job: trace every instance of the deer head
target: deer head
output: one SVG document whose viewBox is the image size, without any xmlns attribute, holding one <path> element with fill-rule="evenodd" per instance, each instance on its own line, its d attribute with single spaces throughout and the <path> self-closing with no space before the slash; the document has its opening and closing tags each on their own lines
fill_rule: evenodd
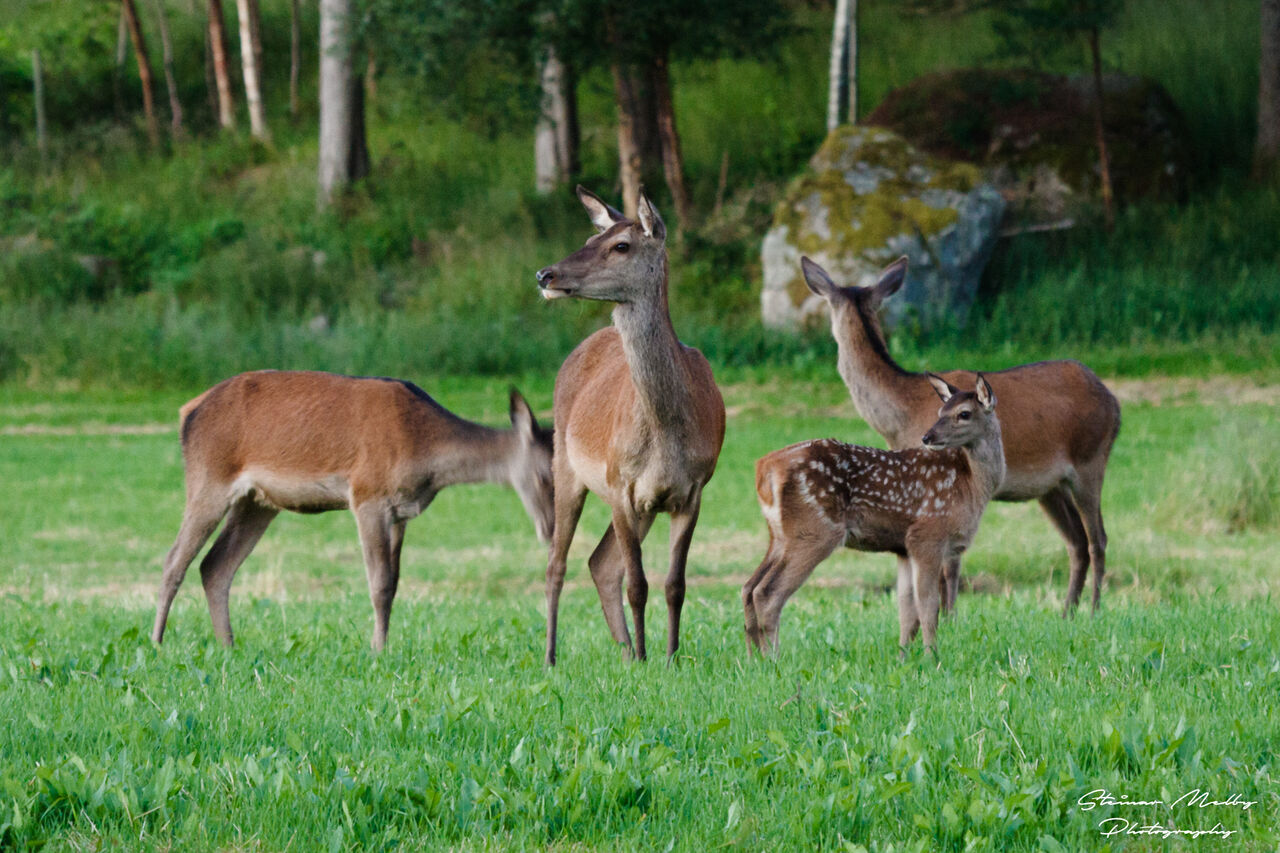
<svg viewBox="0 0 1280 853">
<path fill-rule="evenodd" d="M 938 376 L 930 373 L 926 376 L 943 403 L 938 413 L 938 419 L 922 439 L 923 446 L 931 450 L 938 450 L 949 447 L 970 447 L 991 436 L 996 398 L 989 384 L 981 374 L 977 375 L 975 392 L 962 392 Z M 997 424 L 995 435 L 999 435 Z"/>
<path fill-rule="evenodd" d="M 580 185 L 577 193 L 598 233 L 587 240 L 584 247 L 561 261 L 538 271 L 537 282 L 545 299 L 572 297 L 627 303 L 650 299 L 664 291 L 666 282 L 665 225 L 655 206 L 643 192 L 639 198 L 637 220 L 631 220 Z"/>
<path fill-rule="evenodd" d="M 536 527 L 539 540 L 549 543 L 554 525 L 554 502 L 552 472 L 553 430 L 540 427 L 529 404 L 516 388 L 510 390 L 510 418 L 517 446 L 508 467 L 508 481 L 518 495 L 526 511 Z"/>
<path fill-rule="evenodd" d="M 830 309 L 833 333 L 839 343 L 849 331 L 861 330 L 872 345 L 887 354 L 887 349 L 878 314 L 881 304 L 900 289 L 905 279 L 908 261 L 904 255 L 883 269 L 876 284 L 869 287 L 850 286 L 842 287 L 836 284 L 822 267 L 807 257 L 802 257 L 801 264 L 806 283 L 811 292 L 824 298 Z"/>
</svg>

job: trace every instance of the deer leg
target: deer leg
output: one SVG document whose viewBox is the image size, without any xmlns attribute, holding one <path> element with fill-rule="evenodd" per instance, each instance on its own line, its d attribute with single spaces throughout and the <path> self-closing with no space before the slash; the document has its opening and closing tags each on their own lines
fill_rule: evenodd
<svg viewBox="0 0 1280 853">
<path fill-rule="evenodd" d="M 749 653 L 759 652 L 763 654 L 761 631 L 754 598 L 754 591 L 764 577 L 773 569 L 781 555 L 775 545 L 776 539 L 770 530 L 770 541 L 763 560 L 744 585 L 742 592 L 746 639 Z"/>
<path fill-rule="evenodd" d="M 381 652 L 386 644 L 391 607 L 398 587 L 399 565 L 392 558 L 396 539 L 402 537 L 403 529 L 398 535 L 392 531 L 397 527 L 403 527 L 403 522 L 392 522 L 386 507 L 378 503 L 368 502 L 353 509 L 356 520 L 364 558 L 370 595 L 374 610 L 375 625 L 371 645 L 375 652 Z"/>
<path fill-rule="evenodd" d="M 896 591 L 899 612 L 900 632 L 900 658 L 905 659 L 907 651 L 919 628 L 920 622 L 914 596 L 912 564 L 910 558 L 904 555 L 899 555 Z"/>
<path fill-rule="evenodd" d="M 752 595 L 754 601 L 764 653 L 776 654 L 780 648 L 778 636 L 781 610 L 792 595 L 808 578 L 819 563 L 826 559 L 844 539 L 844 530 L 827 526 L 800 531 L 798 535 L 789 536 L 781 547 L 778 561 L 755 586 Z"/>
<path fill-rule="evenodd" d="M 157 597 L 157 610 L 152 635 L 152 641 L 158 644 L 162 642 L 169 612 L 173 601 L 190 564 L 215 530 L 227 511 L 226 502 L 214 501 L 203 495 L 188 499 L 178 535 L 165 560 L 162 578 Z"/>
<path fill-rule="evenodd" d="M 1093 589 L 1091 611 L 1096 613 L 1100 603 L 1101 590 L 1105 571 L 1105 555 L 1107 544 L 1107 539 L 1100 506 L 1102 479 L 1100 475 L 1096 477 L 1083 477 L 1081 483 L 1072 486 L 1071 497 L 1087 535 L 1089 560 L 1092 565 Z"/>
<path fill-rule="evenodd" d="M 637 659 L 642 661 L 647 659 L 645 639 L 645 611 L 648 594 L 648 585 L 642 567 L 641 544 L 653 520 L 653 514 L 631 517 L 625 510 L 614 508 L 612 525 L 625 570 L 627 596 L 636 635 L 634 653 Z"/>
<path fill-rule="evenodd" d="M 954 609 L 959 587 L 961 564 L 961 556 L 957 554 L 946 561 L 945 570 L 940 577 L 942 601 L 942 611 L 944 615 L 950 615 Z"/>
<path fill-rule="evenodd" d="M 545 662 L 549 667 L 556 663 L 558 615 L 558 606 L 567 566 L 567 556 L 585 501 L 586 489 L 570 477 L 566 477 L 558 472 L 554 489 L 555 517 L 552 541 L 546 573 L 545 592 L 547 607 L 547 628 Z"/>
<path fill-rule="evenodd" d="M 1085 579 L 1089 563 L 1089 541 L 1080 515 L 1065 488 L 1059 487 L 1039 498 L 1040 505 L 1066 542 L 1070 562 L 1068 590 L 1062 617 L 1067 618 L 1074 614 Z"/>
<path fill-rule="evenodd" d="M 940 605 L 940 593 L 939 578 L 948 557 L 928 548 L 918 548 L 912 549 L 908 546 L 915 606 L 924 648 L 937 655 L 936 633 L 938 625 Z"/>
<path fill-rule="evenodd" d="M 688 552 L 700 509 L 700 492 L 692 500 L 684 512 L 672 515 L 669 539 L 670 545 L 670 566 L 665 585 L 665 593 L 668 615 L 668 630 L 667 653 L 668 660 L 673 659 L 679 646 L 679 629 L 686 588 L 685 577 Z"/>
<path fill-rule="evenodd" d="M 611 523 L 588 560 L 591 577 L 597 589 L 598 595 L 610 634 L 616 643 L 627 648 L 629 655 L 635 652 L 627 626 L 623 604 L 624 577 L 626 571 L 618 545 L 614 527 Z"/>
<path fill-rule="evenodd" d="M 232 505 L 221 533 L 202 561 L 200 571 L 215 634 L 224 645 L 231 646 L 234 641 L 229 619 L 229 591 L 235 574 L 279 511 L 254 503 L 251 498 L 244 498 Z"/>
</svg>

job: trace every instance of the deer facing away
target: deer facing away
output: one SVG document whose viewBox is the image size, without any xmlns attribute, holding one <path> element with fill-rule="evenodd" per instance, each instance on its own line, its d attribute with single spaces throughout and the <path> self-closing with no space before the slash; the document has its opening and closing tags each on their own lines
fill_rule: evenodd
<svg viewBox="0 0 1280 853">
<path fill-rule="evenodd" d="M 1062 615 L 1074 614 L 1090 564 L 1093 569 L 1092 609 L 1096 611 L 1100 601 L 1107 541 L 1101 509 L 1101 494 L 1108 458 L 1120 427 L 1120 403 L 1091 370 L 1076 360 L 1059 360 L 1027 364 L 984 375 L 999 398 L 1007 474 L 994 499 L 1000 501 L 1036 500 L 1067 543 L 1070 565 L 1069 583 Z M 903 257 L 886 267 L 874 287 L 837 286 L 821 266 L 803 257 L 802 269 L 810 290 L 826 299 L 830 309 L 832 333 L 838 344 L 838 368 L 860 415 L 896 450 L 916 446 L 935 417 L 935 402 L 926 375 L 905 371 L 890 357 L 877 313 L 882 302 L 897 292 L 906 277 L 907 259 Z M 959 579 L 959 562 L 953 562 L 947 569 L 947 609 L 953 606 Z M 967 370 L 942 372 L 943 379 L 962 388 L 972 385 L 976 374 Z"/>
<path fill-rule="evenodd" d="M 700 508 L 702 490 L 714 472 L 725 430 L 725 408 L 706 359 L 695 349 L 683 345 L 676 336 L 667 307 L 668 271 L 665 224 L 650 200 L 642 194 L 634 222 L 580 186 L 577 193 L 598 232 L 579 250 L 536 274 L 545 299 L 574 297 L 614 302 L 613 325 L 591 335 L 568 356 L 557 375 L 554 394 L 555 443 L 554 470 L 555 525 L 546 578 L 548 617 L 546 663 L 556 661 L 558 603 L 565 576 L 567 555 L 588 491 L 595 492 L 611 506 L 612 523 L 588 562 L 612 638 L 642 660 L 646 657 L 644 617 L 648 586 L 641 563 L 641 544 L 658 512 L 670 513 L 670 567 L 665 586 L 668 615 L 667 657 L 677 651 L 688 551 Z M 628 632 L 622 602 L 624 578 L 636 634 L 634 647 Z"/>
<path fill-rule="evenodd" d="M 976 377 L 974 392 L 962 392 L 931 373 L 928 378 L 943 401 L 936 423 L 924 434 L 923 447 L 889 452 L 828 439 L 798 443 L 763 457 L 756 464 L 756 493 L 771 536 L 765 557 L 742 590 L 748 648 L 765 653 L 777 650 L 780 613 L 786 602 L 819 564 L 841 545 L 858 550 L 895 553 L 900 557 L 897 587 L 902 654 L 920 630 L 924 647 L 935 651 L 938 616 L 945 590 L 944 569 L 970 545 L 985 507 L 1005 476 L 1000 421 L 995 412 L 995 395 L 981 374 Z"/>
<path fill-rule="evenodd" d="M 551 469 L 552 433 L 540 427 L 524 398 L 512 388 L 510 399 L 511 430 L 494 429 L 458 418 L 410 382 L 373 378 L 355 378 L 318 372 L 260 371 L 233 376 L 185 404 L 180 414 L 187 497 L 180 532 L 165 560 L 152 639 L 161 643 L 171 605 L 190 563 L 224 518 L 223 529 L 199 566 L 215 633 L 224 644 L 233 644 L 227 599 L 234 574 L 281 509 L 307 514 L 349 507 L 356 519 L 375 617 L 372 647 L 378 651 L 385 645 L 391 608 L 399 578 L 401 547 L 407 521 L 421 513 L 444 486 L 472 482 L 507 483 L 517 492 L 543 541 L 549 540 L 553 519 Z"/>
</svg>

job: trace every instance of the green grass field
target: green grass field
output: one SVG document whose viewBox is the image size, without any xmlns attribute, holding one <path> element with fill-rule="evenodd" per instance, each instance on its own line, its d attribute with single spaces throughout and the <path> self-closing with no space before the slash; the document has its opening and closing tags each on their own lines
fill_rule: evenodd
<svg viewBox="0 0 1280 853">
<path fill-rule="evenodd" d="M 781 373 L 766 381 L 728 377 L 729 435 L 693 544 L 682 650 L 676 665 L 624 663 L 608 638 L 584 562 L 608 516 L 593 498 L 574 546 L 561 626 L 561 665 L 543 667 L 542 550 L 513 493 L 492 487 L 455 487 L 409 527 L 389 647 L 380 657 L 367 650 L 372 618 L 350 515 L 281 516 L 241 571 L 232 595 L 236 650 L 215 645 L 195 568 L 179 596 L 163 648 L 148 642 L 154 585 L 181 514 L 182 485 L 175 416 L 182 394 L 77 394 L 0 389 L 0 481 L 7 483 L 0 533 L 0 848 L 215 850 L 472 849 L 847 849 L 890 850 L 1275 849 L 1280 837 L 1275 721 L 1280 710 L 1280 627 L 1274 594 L 1280 579 L 1280 451 L 1273 414 L 1280 392 L 1273 378 L 1159 379 L 1116 382 L 1126 408 L 1104 495 L 1111 546 L 1103 611 L 1068 622 L 1058 618 L 1067 561 L 1059 541 L 1034 505 L 993 505 L 964 567 L 970 588 L 940 631 L 941 666 L 918 651 L 898 662 L 892 556 L 845 553 L 826 562 L 784 611 L 779 661 L 747 658 L 737 591 L 764 551 L 765 533 L 751 490 L 753 459 L 791 441 L 828 435 L 875 444 L 837 380 L 813 381 Z M 460 379 L 428 389 L 460 414 L 502 423 L 504 384 Z M 1173 800 L 1195 790 L 1256 805 L 1086 807 L 1097 788 L 1131 800 Z M 1149 834 L 1103 836 L 1113 817 L 1169 829 L 1230 832 L 1184 841 Z M 645 548 L 652 582 L 664 574 L 665 527 L 660 521 Z M 536 408 L 550 409 L 548 377 L 522 382 Z M 650 601 L 651 648 L 662 648 L 661 592 Z"/>
</svg>

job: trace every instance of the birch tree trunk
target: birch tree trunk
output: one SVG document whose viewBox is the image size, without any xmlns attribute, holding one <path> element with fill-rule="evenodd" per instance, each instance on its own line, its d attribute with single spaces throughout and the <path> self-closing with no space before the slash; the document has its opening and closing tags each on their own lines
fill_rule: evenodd
<svg viewBox="0 0 1280 853">
<path fill-rule="evenodd" d="M 840 123 L 842 85 L 846 68 L 846 45 L 849 33 L 849 0 L 837 0 L 835 10 L 832 35 L 829 68 L 829 83 L 827 121 L 827 129 L 828 133 L 834 130 Z"/>
<path fill-rule="evenodd" d="M 133 45 L 138 67 L 138 72 L 143 94 L 144 112 L 149 140 L 153 148 L 158 148 L 160 144 L 159 124 L 155 112 L 153 93 L 153 80 L 144 36 L 133 0 L 122 0 L 122 9 Z"/>
<path fill-rule="evenodd" d="M 270 141 L 270 133 L 266 122 L 261 90 L 261 78 L 260 74 L 261 48 L 258 42 L 257 11 L 257 0 L 236 0 L 240 40 L 240 49 L 246 98 L 249 113 L 251 133 L 254 138 L 264 141 Z"/>
<path fill-rule="evenodd" d="M 320 0 L 319 143 L 318 174 L 318 206 L 324 208 L 330 203 L 335 192 L 350 181 L 349 167 L 352 133 L 353 99 L 354 94 L 350 37 L 351 0 Z"/>
<path fill-rule="evenodd" d="M 163 0 L 152 0 L 157 17 L 162 45 L 162 57 L 171 114 L 171 133 L 174 138 L 180 138 L 184 135 L 183 116 L 174 70 L 172 43 L 166 13 L 163 7 Z"/>
<path fill-rule="evenodd" d="M 577 170 L 577 148 L 576 99 L 569 70 L 558 58 L 553 48 L 549 47 L 543 63 L 540 76 L 542 94 L 540 115 L 535 134 L 535 179 L 537 192 L 548 193 L 567 181 Z"/>
<path fill-rule="evenodd" d="M 208 0 L 208 30 L 211 54 L 217 91 L 219 124 L 225 130 L 233 130 L 236 124 L 234 100 L 234 93 L 231 85 L 228 58 L 229 54 L 223 10 L 221 0 Z"/>
<path fill-rule="evenodd" d="M 1261 45 L 1258 111 L 1258 124 L 1253 163 L 1256 177 L 1280 179 L 1280 0 L 1261 0 Z"/>
<path fill-rule="evenodd" d="M 845 48 L 846 60 L 845 81 L 848 107 L 847 120 L 849 124 L 857 124 L 858 118 L 858 0 L 847 0 L 848 5 L 847 20 L 847 32 Z"/>
</svg>

